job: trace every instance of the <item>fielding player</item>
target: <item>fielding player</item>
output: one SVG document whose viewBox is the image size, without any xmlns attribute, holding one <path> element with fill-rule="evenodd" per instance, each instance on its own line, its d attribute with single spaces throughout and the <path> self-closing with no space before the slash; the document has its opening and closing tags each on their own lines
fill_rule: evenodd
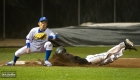
<svg viewBox="0 0 140 80">
<path fill-rule="evenodd" d="M 51 42 L 47 40 L 50 39 L 54 40 L 58 38 L 58 36 L 52 32 L 49 28 L 47 28 L 48 23 L 48 19 L 46 17 L 42 17 L 40 18 L 38 23 L 39 27 L 32 28 L 28 35 L 26 37 L 26 46 L 23 47 L 17 50 L 15 53 L 13 61 L 5 63 L 7 64 L 5 65 L 13 66 L 11 65 L 15 65 L 16 62 L 20 56 L 24 54 L 28 54 L 36 52 L 46 52 L 45 60 L 44 61 L 44 65 L 48 66 L 52 66 L 52 65 L 48 60 L 52 50 L 53 46 Z"/>
<path fill-rule="evenodd" d="M 111 63 L 115 60 L 116 60 L 123 55 L 123 52 L 128 49 L 130 50 L 134 50 L 137 51 L 137 50 L 132 42 L 128 39 L 124 40 L 126 41 L 120 43 L 112 48 L 106 52 L 101 53 L 93 55 L 89 55 L 85 58 L 82 58 L 78 56 L 74 56 L 74 55 L 67 53 L 65 48 L 61 46 L 57 48 L 55 54 L 56 52 L 56 55 L 62 59 L 65 59 L 60 61 L 67 61 L 68 64 L 68 62 L 75 63 L 80 64 L 80 65 L 84 64 L 88 64 L 91 63 L 95 65 L 105 65 Z"/>
</svg>

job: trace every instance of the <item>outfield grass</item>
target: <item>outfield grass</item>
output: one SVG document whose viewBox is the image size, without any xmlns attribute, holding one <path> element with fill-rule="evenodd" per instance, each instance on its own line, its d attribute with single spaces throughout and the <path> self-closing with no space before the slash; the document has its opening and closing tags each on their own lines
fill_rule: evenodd
<svg viewBox="0 0 140 80">
<path fill-rule="evenodd" d="M 140 78 L 140 68 L 120 68 L 102 67 L 73 67 L 55 66 L 50 67 L 40 66 L 0 66 L 0 71 L 16 71 L 16 78 L 0 78 L 0 80 L 139 80 Z M 78 55 L 82 57 L 86 57 L 86 55 L 93 54 L 94 54 L 107 51 L 107 50 L 112 47 L 66 47 L 67 51 L 76 55 Z M 14 52 L 19 48 L 0 48 L 0 62 L 6 62 L 12 60 L 13 58 Z M 36 54 L 32 54 L 22 55 L 19 60 L 33 60 L 42 59 L 43 61 L 45 54 L 43 53 L 34 53 Z M 139 58 L 140 56 L 140 55 L 138 52 L 132 51 L 126 51 L 122 57 L 127 58 Z M 55 47 L 52 53 L 54 53 Z M 140 49 L 140 47 L 136 47 L 139 49 Z"/>
</svg>

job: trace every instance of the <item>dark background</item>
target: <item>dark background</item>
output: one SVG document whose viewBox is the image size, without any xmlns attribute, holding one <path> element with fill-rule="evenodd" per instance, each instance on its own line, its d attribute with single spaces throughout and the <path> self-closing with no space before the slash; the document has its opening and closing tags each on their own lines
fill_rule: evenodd
<svg viewBox="0 0 140 80">
<path fill-rule="evenodd" d="M 6 38 L 25 38 L 26 34 L 27 35 L 31 28 L 32 28 L 39 25 L 37 25 L 39 19 L 41 16 L 41 0 L 5 0 L 5 28 Z M 63 27 L 70 26 L 77 26 L 78 24 L 78 0 L 44 0 L 44 16 L 46 16 L 49 20 L 49 28 Z M 113 23 L 114 21 L 114 0 L 81 0 L 81 6 L 80 10 L 81 12 L 80 19 L 80 23 L 90 22 L 97 23 Z M 140 0 L 116 0 L 116 22 L 140 22 Z M 0 38 L 2 38 L 3 34 L 3 0 L 0 0 L 0 28 L 1 26 L 0 33 Z"/>
</svg>

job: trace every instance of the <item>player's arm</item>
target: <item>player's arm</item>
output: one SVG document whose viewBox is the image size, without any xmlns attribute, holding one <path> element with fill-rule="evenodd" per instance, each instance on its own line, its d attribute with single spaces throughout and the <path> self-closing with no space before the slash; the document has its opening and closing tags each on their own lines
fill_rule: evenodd
<svg viewBox="0 0 140 80">
<path fill-rule="evenodd" d="M 57 34 L 53 32 L 49 29 L 48 28 L 49 34 L 48 35 L 48 39 L 49 39 L 53 40 L 58 39 L 58 34 Z"/>
<path fill-rule="evenodd" d="M 33 28 L 26 37 L 26 44 L 27 48 L 26 53 L 30 53 L 30 43 L 33 37 L 32 38 Z"/>
<path fill-rule="evenodd" d="M 26 38 L 26 44 L 27 48 L 26 53 L 30 53 L 30 39 Z"/>
<path fill-rule="evenodd" d="M 52 39 L 53 40 L 58 39 L 58 34 L 56 34 L 52 32 L 51 34 L 50 32 L 50 36 L 49 34 L 48 39 Z"/>
</svg>

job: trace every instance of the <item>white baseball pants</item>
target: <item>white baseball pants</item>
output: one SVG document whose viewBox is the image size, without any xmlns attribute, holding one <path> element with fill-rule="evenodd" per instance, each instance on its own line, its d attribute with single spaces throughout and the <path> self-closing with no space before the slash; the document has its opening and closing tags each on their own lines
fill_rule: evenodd
<svg viewBox="0 0 140 80">
<path fill-rule="evenodd" d="M 45 52 L 47 50 L 52 50 L 53 46 L 51 42 L 49 41 L 48 41 L 43 45 L 38 47 L 34 46 L 31 44 L 30 45 L 30 53 L 39 52 Z M 20 57 L 20 55 L 27 54 L 26 52 L 27 46 L 25 46 L 19 49 L 15 52 L 15 56 Z"/>
<path fill-rule="evenodd" d="M 107 64 L 112 62 L 117 59 L 123 55 L 123 52 L 125 48 L 125 44 L 126 43 L 122 42 L 121 43 L 117 45 L 110 49 L 106 52 L 101 53 L 93 55 L 89 55 L 85 58 L 88 62 L 92 62 L 91 63 L 96 65 L 99 64 Z M 111 56 L 107 58 L 108 54 L 110 54 L 111 52 Z"/>
</svg>

